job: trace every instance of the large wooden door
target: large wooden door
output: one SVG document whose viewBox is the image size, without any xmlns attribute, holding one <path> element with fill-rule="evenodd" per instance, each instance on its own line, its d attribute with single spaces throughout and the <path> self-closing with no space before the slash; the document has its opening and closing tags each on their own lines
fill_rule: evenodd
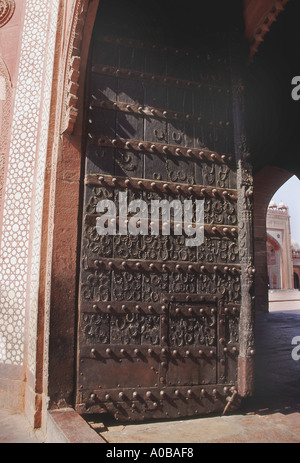
<svg viewBox="0 0 300 463">
<path fill-rule="evenodd" d="M 94 37 L 89 80 L 82 239 L 79 300 L 77 392 L 76 407 L 80 413 L 110 413 L 120 420 L 135 420 L 182 417 L 224 410 L 237 388 L 237 361 L 239 353 L 239 318 L 241 306 L 241 271 L 238 239 L 237 188 L 236 160 L 234 156 L 231 78 L 226 53 L 218 55 L 157 45 L 154 41 L 132 39 L 129 32 L 117 36 L 103 35 L 100 28 Z M 116 201 L 120 191 L 128 193 L 128 200 L 143 199 L 148 205 L 152 199 L 203 200 L 205 207 L 205 239 L 200 246 L 186 246 L 185 236 L 143 235 L 99 235 L 96 230 L 97 204 L 102 198 Z"/>
</svg>

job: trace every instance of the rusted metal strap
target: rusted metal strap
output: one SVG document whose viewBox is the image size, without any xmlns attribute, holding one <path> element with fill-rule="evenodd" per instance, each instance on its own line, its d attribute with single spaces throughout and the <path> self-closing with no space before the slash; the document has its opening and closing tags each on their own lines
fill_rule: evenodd
<svg viewBox="0 0 300 463">
<path fill-rule="evenodd" d="M 163 302 L 166 304 L 170 302 L 173 303 L 186 303 L 209 304 L 220 304 L 218 309 L 218 313 L 228 315 L 234 315 L 238 316 L 240 311 L 240 302 L 233 303 L 229 303 L 224 305 L 220 294 L 213 294 L 215 295 L 208 294 L 202 295 L 196 294 L 176 293 L 166 293 L 163 297 Z"/>
<path fill-rule="evenodd" d="M 190 56 L 192 59 L 204 61 L 205 60 L 208 64 L 207 66 L 212 64 L 222 66 L 222 65 L 227 66 L 227 59 L 219 56 L 217 57 L 210 53 L 208 53 L 206 48 L 205 56 L 197 51 L 189 49 L 179 49 L 172 47 L 159 44 L 123 37 L 117 36 L 104 35 L 106 36 L 98 36 L 97 41 L 104 43 L 119 45 L 126 47 L 137 49 L 141 49 L 151 51 L 159 50 L 161 52 L 165 53 L 172 54 L 180 59 L 180 57 L 186 57 Z M 201 78 L 204 80 L 208 80 L 210 76 L 205 71 L 201 73 Z M 220 75 L 211 75 L 211 79 L 214 81 L 220 81 Z"/>
<path fill-rule="evenodd" d="M 175 314 L 178 307 L 181 312 L 186 312 L 189 314 L 198 312 L 201 315 L 207 315 L 214 314 L 217 309 L 218 314 L 239 317 L 240 309 L 241 308 L 239 303 L 234 304 L 232 303 L 218 305 L 220 297 L 216 295 L 212 296 L 210 295 L 200 296 L 197 294 L 186 295 L 185 293 L 168 293 L 163 296 L 162 302 L 124 301 L 108 301 L 82 302 L 82 311 L 94 313 L 94 312 L 113 313 L 129 313 L 164 314 L 172 312 L 172 309 Z M 192 307 L 188 307 L 190 303 Z"/>
<path fill-rule="evenodd" d="M 218 237 L 224 237 L 232 240 L 237 238 L 238 232 L 238 227 L 228 227 L 221 225 L 204 224 L 204 231 L 205 235 L 209 236 Z M 161 219 L 156 227 L 158 221 L 145 219 L 141 218 L 139 220 L 141 227 L 144 223 L 148 228 L 150 232 L 154 225 L 156 230 L 158 228 L 160 232 L 165 229 L 171 232 L 176 231 L 176 226 L 180 226 L 183 230 L 189 224 L 186 222 L 177 222 L 171 221 L 166 226 Z M 85 224 L 89 226 L 96 226 L 97 220 L 102 214 L 86 214 L 84 221 Z M 120 218 L 112 216 L 110 217 L 104 216 L 108 219 L 114 220 L 116 225 L 118 226 L 120 222 Z M 192 227 L 195 224 L 191 223 Z"/>
<path fill-rule="evenodd" d="M 170 306 L 168 300 L 166 303 L 162 302 L 158 303 L 153 302 L 149 303 L 145 302 L 123 301 L 112 301 L 89 303 L 91 302 L 82 302 L 82 311 L 85 313 L 125 314 L 127 313 L 134 314 L 162 315 L 168 313 L 178 314 L 179 313 L 186 314 L 187 316 L 198 315 L 204 315 L 208 316 L 216 313 L 215 302 L 199 302 L 199 296 L 196 304 L 191 303 L 191 307 L 186 303 L 179 302 L 175 303 L 172 302 Z M 235 313 L 239 310 L 235 307 Z"/>
<path fill-rule="evenodd" d="M 231 155 L 222 154 L 206 149 L 189 148 L 182 146 L 158 143 L 136 140 L 120 138 L 115 138 L 113 139 L 104 135 L 96 135 L 89 133 L 88 135 L 91 142 L 100 147 L 108 147 L 140 152 L 170 156 L 183 157 L 192 159 L 195 158 L 203 161 L 207 161 L 213 163 L 226 164 L 230 165 L 235 158 Z"/>
<path fill-rule="evenodd" d="M 127 189 L 127 188 L 140 191 L 146 191 L 166 194 L 170 194 L 190 196 L 195 196 L 204 199 L 208 197 L 219 199 L 225 199 L 231 201 L 237 201 L 237 190 L 233 189 L 228 189 L 208 186 L 184 184 L 185 183 L 174 183 L 155 180 L 135 178 L 117 177 L 106 175 L 88 174 L 85 178 L 85 184 L 89 185 L 102 186 L 113 188 Z"/>
<path fill-rule="evenodd" d="M 182 347 L 175 349 L 165 347 L 151 346 L 151 348 L 139 345 L 133 346 L 125 346 L 120 344 L 118 345 L 112 345 L 108 348 L 107 345 L 103 345 L 91 348 L 87 346 L 83 349 L 83 353 L 86 357 L 103 359 L 124 358 L 129 357 L 133 358 L 144 357 L 145 359 L 151 357 L 159 362 L 160 361 L 168 359 L 185 358 L 200 358 L 205 359 L 208 361 L 216 357 L 216 348 L 213 346 L 203 346 L 199 349 L 200 345 L 196 347 L 194 346 L 187 346 L 183 349 Z"/>
<path fill-rule="evenodd" d="M 128 69 L 120 68 L 113 66 L 104 65 L 100 64 L 97 64 L 92 67 L 92 72 L 103 75 L 120 78 L 140 81 L 142 82 L 154 84 L 171 86 L 179 88 L 195 88 L 200 89 L 205 86 L 209 91 L 214 92 L 221 94 L 230 94 L 231 90 L 229 86 L 223 86 L 215 84 L 192 81 L 165 76 Z"/>
<path fill-rule="evenodd" d="M 90 391 L 88 391 L 83 394 L 83 400 L 90 405 L 96 402 L 110 403 L 116 407 L 121 403 L 131 406 L 132 403 L 139 403 L 139 401 L 146 401 L 152 403 L 157 406 L 164 401 L 168 404 L 170 400 L 184 401 L 185 405 L 187 401 L 195 402 L 195 406 L 201 401 L 209 400 L 214 401 L 217 399 L 224 403 L 224 406 L 227 402 L 227 398 L 231 396 L 233 390 L 236 391 L 232 385 L 211 385 L 189 386 L 180 386 L 176 385 L 176 387 L 150 388 L 124 388 L 96 390 L 91 396 Z M 211 360 L 208 354 L 207 361 Z"/>
<path fill-rule="evenodd" d="M 96 260 L 90 258 L 86 260 L 88 268 L 98 270 L 106 270 L 148 272 L 154 273 L 156 272 L 160 273 L 163 272 L 199 274 L 207 274 L 205 273 L 215 274 L 220 273 L 226 275 L 232 274 L 233 275 L 240 275 L 240 265 L 224 264 L 206 264 L 189 262 L 167 261 L 133 260 L 126 260 L 111 258 L 103 258 Z"/>
<path fill-rule="evenodd" d="M 123 112 L 127 114 L 131 114 L 166 120 L 182 121 L 200 124 L 204 124 L 217 127 L 221 129 L 232 129 L 232 124 L 228 121 L 207 119 L 204 116 L 185 113 L 157 108 L 150 106 L 143 106 L 134 104 L 130 104 L 122 102 L 116 102 L 108 100 L 102 100 L 96 99 L 91 102 L 90 108 L 99 108 L 107 110 L 113 110 Z"/>
</svg>

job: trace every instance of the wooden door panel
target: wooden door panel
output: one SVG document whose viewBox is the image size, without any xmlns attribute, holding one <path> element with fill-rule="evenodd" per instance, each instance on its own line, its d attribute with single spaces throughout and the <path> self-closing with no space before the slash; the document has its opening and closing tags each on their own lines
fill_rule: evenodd
<svg viewBox="0 0 300 463">
<path fill-rule="evenodd" d="M 88 96 L 87 137 L 83 208 L 83 227 L 80 266 L 78 333 L 78 363 L 76 409 L 81 413 L 109 412 L 121 420 L 138 420 L 167 417 L 190 416 L 223 410 L 237 383 L 237 361 L 239 350 L 239 321 L 241 293 L 237 214 L 237 178 L 235 161 L 232 149 L 233 131 L 231 112 L 232 100 L 227 68 L 223 70 L 223 60 L 206 61 L 203 56 L 132 39 L 108 36 L 94 40 Z M 204 200 L 205 240 L 197 247 L 186 247 L 185 236 L 174 236 L 174 224 L 171 219 L 171 235 L 152 236 L 149 229 L 148 235 L 100 236 L 97 232 L 97 203 L 103 199 L 117 200 L 120 192 L 127 192 L 128 200 L 144 199 L 149 212 L 151 200 Z M 123 220 L 118 211 L 117 224 Z"/>
</svg>

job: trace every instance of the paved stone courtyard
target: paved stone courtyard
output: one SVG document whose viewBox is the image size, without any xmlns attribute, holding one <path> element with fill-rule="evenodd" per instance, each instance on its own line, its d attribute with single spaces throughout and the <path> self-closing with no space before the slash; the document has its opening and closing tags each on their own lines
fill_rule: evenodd
<svg viewBox="0 0 300 463">
<path fill-rule="evenodd" d="M 300 336 L 300 292 L 293 291 L 289 292 L 270 293 L 270 313 L 256 315 L 256 382 L 254 398 L 247 400 L 238 412 L 224 416 L 216 416 L 166 422 L 122 425 L 106 420 L 102 423 L 93 425 L 107 442 L 112 443 L 248 443 L 300 443 L 300 361 L 292 360 L 292 339 L 296 336 Z M 40 437 L 31 431 L 24 417 L 17 413 L 0 410 L 0 443 L 10 442 L 23 443 L 40 441 Z"/>
</svg>

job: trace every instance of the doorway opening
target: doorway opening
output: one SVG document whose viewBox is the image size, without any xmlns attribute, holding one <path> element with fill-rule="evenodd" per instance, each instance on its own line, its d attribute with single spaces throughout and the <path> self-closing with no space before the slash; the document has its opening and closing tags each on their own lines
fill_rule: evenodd
<svg viewBox="0 0 300 463">
<path fill-rule="evenodd" d="M 283 237 L 275 227 L 271 235 L 275 242 L 270 242 L 269 251 L 269 267 L 268 262 L 267 243 L 268 239 L 266 222 L 268 214 L 296 217 L 298 213 L 297 208 L 295 214 L 291 213 L 291 201 L 297 201 L 297 193 L 295 188 L 291 188 L 287 198 L 279 191 L 279 197 L 275 194 L 288 180 L 299 182 L 293 175 L 299 176 L 299 138 L 297 126 L 300 107 L 291 96 L 291 79 L 298 74 L 297 65 L 293 55 L 293 43 L 298 43 L 299 31 L 295 24 L 298 14 L 299 2 L 291 0 L 287 3 L 285 10 L 280 14 L 262 43 L 250 70 L 247 84 L 248 94 L 247 106 L 248 122 L 248 135 L 252 146 L 254 175 L 254 240 L 256 273 L 255 282 L 256 332 L 256 353 L 255 364 L 256 388 L 254 396 L 255 401 L 259 400 L 263 407 L 272 407 L 287 406 L 295 407 L 299 405 L 300 363 L 293 360 L 291 354 L 293 348 L 292 339 L 300 333 L 298 309 L 292 310 L 294 304 L 299 302 L 287 300 L 288 294 L 298 296 L 298 290 L 293 287 L 297 280 L 294 276 L 293 265 L 289 264 L 288 277 L 281 270 L 268 275 L 276 266 L 283 262 L 282 244 Z M 276 206 L 269 211 L 269 207 L 272 198 Z M 290 242 L 290 261 L 293 253 Z M 297 240 L 296 236 L 292 235 L 291 239 Z M 273 299 L 269 303 L 269 294 Z M 286 300 L 279 300 L 280 295 Z"/>
<path fill-rule="evenodd" d="M 258 222 L 255 222 L 256 246 L 256 257 L 258 261 L 257 286 L 256 290 L 260 297 L 256 304 L 256 321 L 255 334 L 256 338 L 255 381 L 255 389 L 253 397 L 250 401 L 252 409 L 259 410 L 266 414 L 272 413 L 276 410 L 282 413 L 291 413 L 300 409 L 300 362 L 292 355 L 294 347 L 293 342 L 300 333 L 300 301 L 298 263 L 297 258 L 300 253 L 298 244 L 300 235 L 300 217 L 298 211 L 297 199 L 300 192 L 300 182 L 298 178 L 285 171 L 269 168 L 269 177 L 266 183 L 266 171 L 264 171 L 264 195 L 256 191 L 260 198 L 256 203 L 257 209 L 259 200 L 261 206 L 264 198 L 265 203 L 261 211 L 261 217 L 264 221 L 265 237 L 258 228 L 264 224 L 259 222 L 259 214 L 256 208 L 256 215 Z M 264 284 L 266 299 L 266 306 L 262 308 L 259 304 L 262 300 L 260 291 Z M 256 183 L 259 189 L 260 178 L 258 173 Z M 265 267 L 261 264 L 263 255 L 265 260 Z M 264 267 L 265 274 L 261 273 Z"/>
<path fill-rule="evenodd" d="M 269 288 L 269 310 L 272 310 L 272 301 L 280 299 L 289 301 L 288 297 L 297 300 L 298 296 L 300 268 L 300 245 L 298 244 L 300 240 L 300 218 L 298 210 L 298 199 L 300 191 L 300 180 L 295 176 L 293 176 L 277 190 L 268 206 L 266 219 L 267 237 L 267 257 Z"/>
<path fill-rule="evenodd" d="M 294 288 L 299 290 L 300 289 L 299 284 L 299 276 L 295 271 L 294 274 Z"/>
</svg>

